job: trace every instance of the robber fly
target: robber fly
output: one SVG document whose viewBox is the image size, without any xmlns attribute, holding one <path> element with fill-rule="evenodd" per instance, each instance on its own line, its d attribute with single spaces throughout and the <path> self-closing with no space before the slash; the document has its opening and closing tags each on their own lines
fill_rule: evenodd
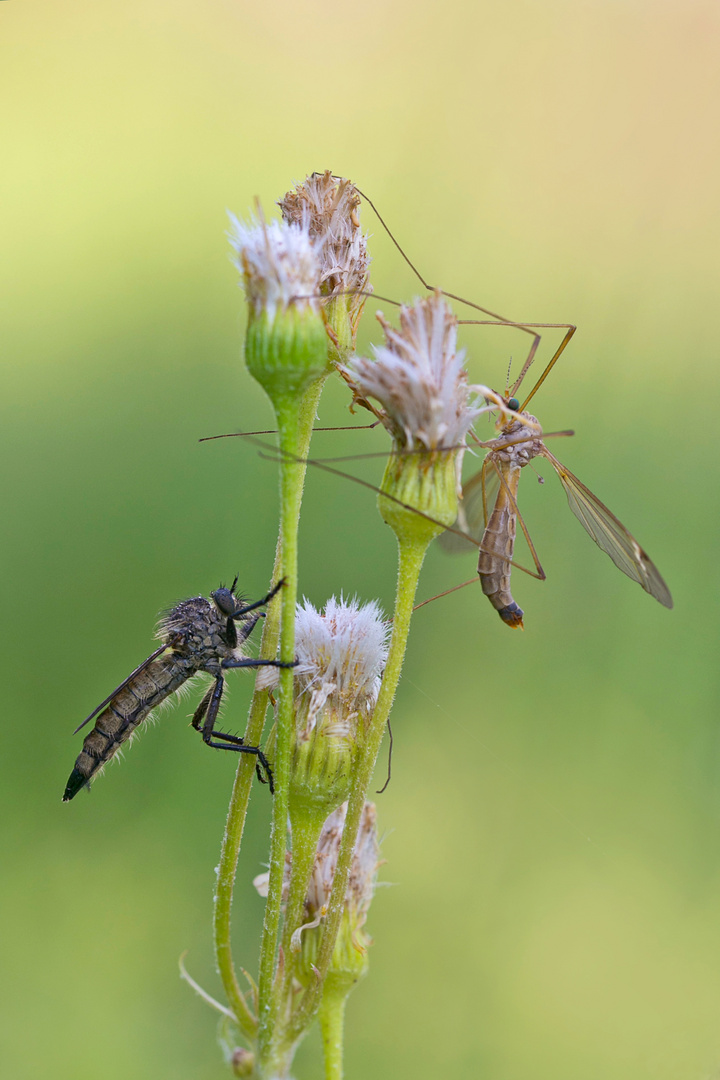
<svg viewBox="0 0 720 1080">
<path fill-rule="evenodd" d="M 96 717 L 95 725 L 86 737 L 66 786 L 62 801 L 70 801 L 82 787 L 89 787 L 90 782 L 154 709 L 199 673 L 208 673 L 214 680 L 204 695 L 193 716 L 192 727 L 201 733 L 203 742 L 210 747 L 254 754 L 259 779 L 273 787 L 272 770 L 262 751 L 257 747 L 246 745 L 240 737 L 215 731 L 215 726 L 224 688 L 224 671 L 234 668 L 255 668 L 263 666 L 292 667 L 293 663 L 249 658 L 244 655 L 242 646 L 261 617 L 260 611 L 282 587 L 282 580 L 261 600 L 247 605 L 235 593 L 237 576 L 229 589 L 221 586 L 207 598 L 200 596 L 182 601 L 161 617 L 156 637 L 163 643 L 137 668 L 79 725 L 74 734 Z"/>
</svg>

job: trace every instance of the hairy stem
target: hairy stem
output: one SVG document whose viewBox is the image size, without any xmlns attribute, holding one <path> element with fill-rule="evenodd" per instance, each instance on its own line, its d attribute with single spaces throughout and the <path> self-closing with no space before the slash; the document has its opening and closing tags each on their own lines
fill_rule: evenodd
<svg viewBox="0 0 720 1080">
<path fill-rule="evenodd" d="M 317 983 L 309 989 L 294 1016 L 288 1033 L 290 1038 L 296 1037 L 304 1030 L 319 1007 L 323 984 L 333 953 L 344 905 L 353 852 L 363 808 L 383 736 L 398 684 L 403 663 L 419 575 L 429 540 L 400 538 L 398 579 L 393 627 L 386 666 L 378 699 L 366 740 L 358 759 L 344 827 L 322 939 L 317 958 Z"/>
<path fill-rule="evenodd" d="M 323 998 L 319 1017 L 324 1053 L 325 1080 L 343 1080 L 344 1021 L 347 996 L 339 993 L 331 994 L 326 993 Z"/>
<path fill-rule="evenodd" d="M 250 755 L 240 755 L 228 812 L 218 871 L 214 913 L 214 932 L 216 961 L 228 1001 L 244 1034 L 251 1039 L 257 1032 L 257 1020 L 250 1012 L 235 975 L 231 941 L 231 915 L 233 891 L 238 859 L 254 773 L 254 761 Z M 301 402 L 296 446 L 291 450 L 299 459 L 296 478 L 301 498 L 306 468 L 304 460 L 307 456 L 318 402 L 325 379 L 320 379 L 309 388 Z M 256 690 L 252 698 L 244 740 L 247 745 L 257 746 L 261 742 L 269 696 L 267 690 Z M 281 594 L 269 605 L 263 629 L 260 657 L 270 659 L 276 657 L 280 633 Z M 273 585 L 284 575 L 282 528 L 277 543 L 272 580 Z"/>
</svg>

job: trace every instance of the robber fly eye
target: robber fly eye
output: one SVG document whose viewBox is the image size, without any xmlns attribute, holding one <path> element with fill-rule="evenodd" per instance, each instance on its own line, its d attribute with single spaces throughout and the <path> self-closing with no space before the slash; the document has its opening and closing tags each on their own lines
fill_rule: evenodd
<svg viewBox="0 0 720 1080">
<path fill-rule="evenodd" d="M 225 587 L 221 587 L 211 594 L 212 598 L 222 614 L 230 616 L 235 612 L 237 605 L 235 598 L 231 590 Z"/>
</svg>

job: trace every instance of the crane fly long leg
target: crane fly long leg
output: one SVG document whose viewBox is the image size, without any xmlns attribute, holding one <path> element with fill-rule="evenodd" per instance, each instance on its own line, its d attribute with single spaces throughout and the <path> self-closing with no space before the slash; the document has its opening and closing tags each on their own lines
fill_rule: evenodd
<svg viewBox="0 0 720 1080">
<path fill-rule="evenodd" d="M 530 401 L 542 384 L 569 343 L 576 331 L 577 327 L 571 324 L 555 323 L 516 323 L 510 324 L 505 320 L 500 321 L 476 320 L 458 320 L 458 325 L 513 325 L 519 328 L 551 328 L 566 329 L 566 334 L 538 380 L 517 411 L 520 413 L 524 411 Z M 533 362 L 537 348 L 536 344 L 534 343 L 517 379 L 507 393 L 508 398 L 516 396 L 517 392 Z"/>
<path fill-rule="evenodd" d="M 532 389 L 529 394 L 521 404 L 520 411 L 523 411 L 542 384 L 567 346 L 576 331 L 576 326 L 570 325 L 560 345 L 551 359 L 540 377 Z M 525 365 L 518 380 L 512 390 L 512 397 L 522 381 L 529 365 Z"/>
<path fill-rule="evenodd" d="M 535 548 L 517 503 L 516 499 L 502 474 L 493 460 L 492 464 L 498 475 L 500 483 L 504 488 L 516 516 L 519 522 L 524 536 L 529 548 L 536 569 L 535 572 L 522 566 L 513 560 L 510 560 L 510 565 L 518 569 L 539 580 L 546 580 L 546 575 L 538 559 Z"/>
<path fill-rule="evenodd" d="M 278 434 L 277 428 L 257 431 L 232 433 L 227 433 L 206 437 L 199 438 L 198 442 L 204 442 L 233 437 L 244 437 L 274 434 Z M 343 431 L 366 430 L 376 428 L 381 421 L 377 420 L 372 423 L 361 425 L 353 425 L 330 427 L 317 427 L 313 428 L 313 433 L 318 432 L 330 432 Z"/>
<path fill-rule="evenodd" d="M 376 794 L 384 793 L 388 786 L 391 780 L 392 756 L 394 741 L 389 717 L 388 716 L 387 725 L 389 739 L 388 762 L 386 780 L 382 787 L 376 791 Z"/>
<path fill-rule="evenodd" d="M 542 337 L 537 333 L 537 329 L 566 327 L 569 332 L 529 397 L 533 395 L 566 346 L 575 331 L 576 327 L 570 324 L 555 324 L 527 323 L 509 319 L 474 302 L 440 288 L 439 292 L 446 297 L 489 316 L 496 324 L 512 327 L 532 335 L 533 339 L 519 378 L 516 382 L 516 387 L 520 385 L 527 371 L 533 362 Z M 402 258 L 427 291 L 436 291 L 436 287 L 431 285 L 424 277 L 406 253 L 380 213 L 376 205 L 362 190 L 355 186 L 356 190 L 363 200 L 371 207 L 382 227 Z M 340 181 L 344 178 L 333 176 L 335 180 Z"/>
<path fill-rule="evenodd" d="M 75 735 L 112 701 L 114 697 L 122 691 L 133 680 L 151 664 L 154 660 L 168 649 L 170 645 L 162 645 L 156 650 L 113 690 L 111 694 L 99 704 L 87 718 L 73 731 L 73 735 Z"/>
</svg>

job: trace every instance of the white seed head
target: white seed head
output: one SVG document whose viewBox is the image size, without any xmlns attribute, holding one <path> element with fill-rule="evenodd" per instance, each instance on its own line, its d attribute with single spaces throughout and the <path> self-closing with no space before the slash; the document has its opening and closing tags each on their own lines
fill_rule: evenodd
<svg viewBox="0 0 720 1080">
<path fill-rule="evenodd" d="M 248 301 L 255 315 L 265 313 L 269 321 L 273 321 L 276 315 L 292 306 L 319 312 L 320 265 L 319 253 L 306 224 L 291 224 L 276 221 L 243 223 L 230 213 L 231 228 L 228 237 L 236 255 L 233 260 L 241 274 Z"/>
<path fill-rule="evenodd" d="M 296 654 L 298 663 L 295 669 L 296 697 L 308 696 L 311 703 L 305 725 L 311 727 L 321 709 L 329 704 L 334 714 L 350 722 L 358 715 L 371 713 L 377 699 L 381 675 L 387 658 L 389 629 L 376 602 L 360 604 L 356 598 L 346 601 L 341 597 L 339 601 L 333 597 L 327 603 L 322 613 L 306 600 L 296 610 Z"/>
<path fill-rule="evenodd" d="M 314 173 L 286 195 L 279 205 L 285 221 L 306 226 L 318 249 L 321 265 L 321 290 L 323 295 L 330 296 L 346 293 L 355 295 L 360 307 L 365 300 L 360 294 L 368 290 L 370 256 L 367 249 L 367 234 L 362 233 L 358 217 L 360 198 L 356 188 L 348 179 L 335 178 L 329 170 L 324 173 Z"/>
<path fill-rule="evenodd" d="M 386 338 L 386 345 L 373 347 L 375 359 L 356 357 L 349 362 L 346 372 L 356 385 L 361 396 L 375 398 L 382 407 L 382 420 L 400 449 L 407 450 L 429 450 L 462 445 L 469 429 L 482 410 L 476 406 L 464 366 L 464 351 L 456 351 L 457 319 L 440 293 L 436 293 L 400 310 L 400 329 L 396 330 L 378 313 Z"/>
</svg>

